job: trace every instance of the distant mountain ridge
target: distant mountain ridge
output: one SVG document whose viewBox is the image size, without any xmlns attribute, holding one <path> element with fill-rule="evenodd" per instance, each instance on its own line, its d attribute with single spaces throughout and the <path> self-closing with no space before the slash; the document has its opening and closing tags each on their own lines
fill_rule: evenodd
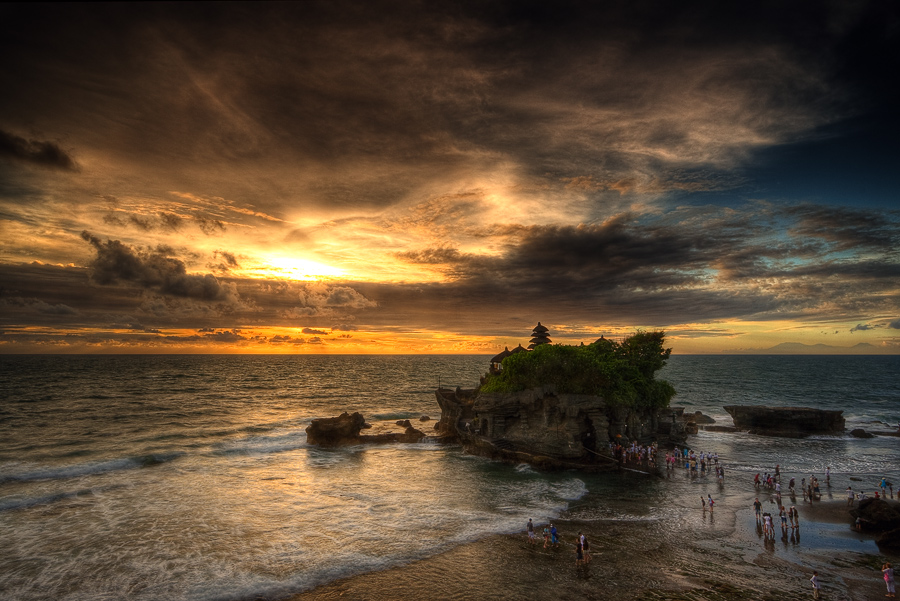
<svg viewBox="0 0 900 601">
<path fill-rule="evenodd" d="M 858 354 L 862 355 L 877 354 L 885 354 L 885 352 L 878 347 L 868 343 L 859 343 L 850 347 L 845 347 L 822 344 L 808 344 L 792 342 L 785 342 L 766 349 L 748 349 L 744 354 L 830 354 L 835 355 Z"/>
</svg>

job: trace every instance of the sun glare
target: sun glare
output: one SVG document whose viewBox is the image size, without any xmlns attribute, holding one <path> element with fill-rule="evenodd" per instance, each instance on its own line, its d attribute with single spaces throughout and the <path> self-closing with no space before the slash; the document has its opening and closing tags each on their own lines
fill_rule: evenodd
<svg viewBox="0 0 900 601">
<path fill-rule="evenodd" d="M 324 278 L 339 277 L 344 276 L 344 270 L 310 260 L 291 257 L 272 257 L 267 260 L 265 265 L 254 271 L 265 277 L 272 277 L 295 280 L 311 281 Z"/>
</svg>

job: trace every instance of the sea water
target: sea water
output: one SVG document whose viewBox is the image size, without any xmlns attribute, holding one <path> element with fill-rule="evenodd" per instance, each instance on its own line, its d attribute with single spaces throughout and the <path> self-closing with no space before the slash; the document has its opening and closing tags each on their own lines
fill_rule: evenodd
<svg viewBox="0 0 900 601">
<path fill-rule="evenodd" d="M 357 410 L 374 424 L 408 418 L 428 433 L 439 414 L 433 391 L 438 385 L 472 387 L 487 369 L 488 356 L 311 356 L 0 356 L 0 598 L 21 600 L 66 599 L 212 600 L 278 598 L 347 576 L 407 563 L 491 534 L 520 531 L 529 517 L 541 522 L 569 512 L 617 517 L 614 502 L 604 509 L 603 499 L 616 497 L 622 479 L 573 472 L 545 473 L 467 455 L 458 447 L 424 443 L 322 449 L 306 445 L 305 428 L 312 419 Z M 844 410 L 850 427 L 886 430 L 900 419 L 900 357 L 721 357 L 675 356 L 661 374 L 677 388 L 675 403 L 730 424 L 723 404 L 795 405 Z M 743 434 L 702 432 L 690 442 L 699 450 L 717 451 L 729 469 L 745 471 L 781 469 L 821 474 L 827 463 L 834 473 L 874 480 L 884 474 L 900 483 L 900 445 L 897 438 L 855 439 L 845 435 L 801 440 L 771 439 Z M 666 506 L 666 482 L 646 481 L 657 506 Z"/>
</svg>

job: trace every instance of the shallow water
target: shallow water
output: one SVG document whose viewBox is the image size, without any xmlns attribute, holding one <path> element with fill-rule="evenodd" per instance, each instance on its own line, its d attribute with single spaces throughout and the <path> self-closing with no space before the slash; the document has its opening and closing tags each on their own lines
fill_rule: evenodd
<svg viewBox="0 0 900 601">
<path fill-rule="evenodd" d="M 487 357 L 457 356 L 177 356 L 101 356 L 15 357 L 0 357 L 0 540 L 0 590 L 11 599 L 235 599 L 283 597 L 349 575 L 406 563 L 491 534 L 519 531 L 529 516 L 539 522 L 565 515 L 582 520 L 624 524 L 637 520 L 653 524 L 697 519 L 695 511 L 680 501 L 691 480 L 672 482 L 642 476 L 551 474 L 464 455 L 459 448 L 422 444 L 321 449 L 307 446 L 304 428 L 312 418 L 359 410 L 371 421 L 439 417 L 432 390 L 438 385 L 472 387 L 486 368 Z M 900 359 L 892 357 L 843 358 L 673 357 L 663 374 L 679 391 L 676 403 L 725 419 L 722 404 L 755 402 L 845 409 L 849 424 L 892 423 L 900 417 Z M 730 471 L 771 470 L 778 462 L 786 472 L 819 473 L 829 464 L 837 479 L 856 474 L 869 480 L 884 472 L 900 483 L 898 438 L 825 437 L 804 441 L 702 432 L 690 443 L 698 450 L 718 451 Z"/>
</svg>

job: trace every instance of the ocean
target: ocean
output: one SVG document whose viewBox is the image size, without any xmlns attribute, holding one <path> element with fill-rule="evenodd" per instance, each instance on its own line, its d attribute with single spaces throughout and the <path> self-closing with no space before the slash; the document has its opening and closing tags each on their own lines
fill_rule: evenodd
<svg viewBox="0 0 900 601">
<path fill-rule="evenodd" d="M 4 356 L 0 361 L 0 598 L 20 600 L 214 600 L 281 599 L 345 577 L 411 563 L 490 535 L 521 531 L 529 517 L 541 522 L 567 515 L 616 517 L 604 508 L 604 500 L 621 496 L 622 476 L 571 472 L 546 473 L 466 455 L 459 447 L 426 443 L 322 449 L 306 445 L 305 429 L 311 419 L 358 411 L 377 429 L 406 418 L 428 433 L 440 415 L 432 392 L 439 385 L 473 387 L 488 367 L 489 356 L 393 356 L 146 356 Z M 844 410 L 848 429 L 894 430 L 900 417 L 900 356 L 673 356 L 659 376 L 672 382 L 678 393 L 672 404 L 701 411 L 729 425 L 723 404 L 764 404 Z M 884 476 L 900 483 L 900 445 L 897 438 L 814 437 L 802 440 L 765 438 L 742 433 L 701 432 L 689 442 L 696 450 L 717 451 L 730 472 L 772 471 L 777 462 L 785 472 L 820 475 L 828 465 L 836 479 L 872 482 Z M 643 477 L 626 482 L 629 489 L 651 487 L 655 506 L 666 506 L 666 484 Z"/>
</svg>

